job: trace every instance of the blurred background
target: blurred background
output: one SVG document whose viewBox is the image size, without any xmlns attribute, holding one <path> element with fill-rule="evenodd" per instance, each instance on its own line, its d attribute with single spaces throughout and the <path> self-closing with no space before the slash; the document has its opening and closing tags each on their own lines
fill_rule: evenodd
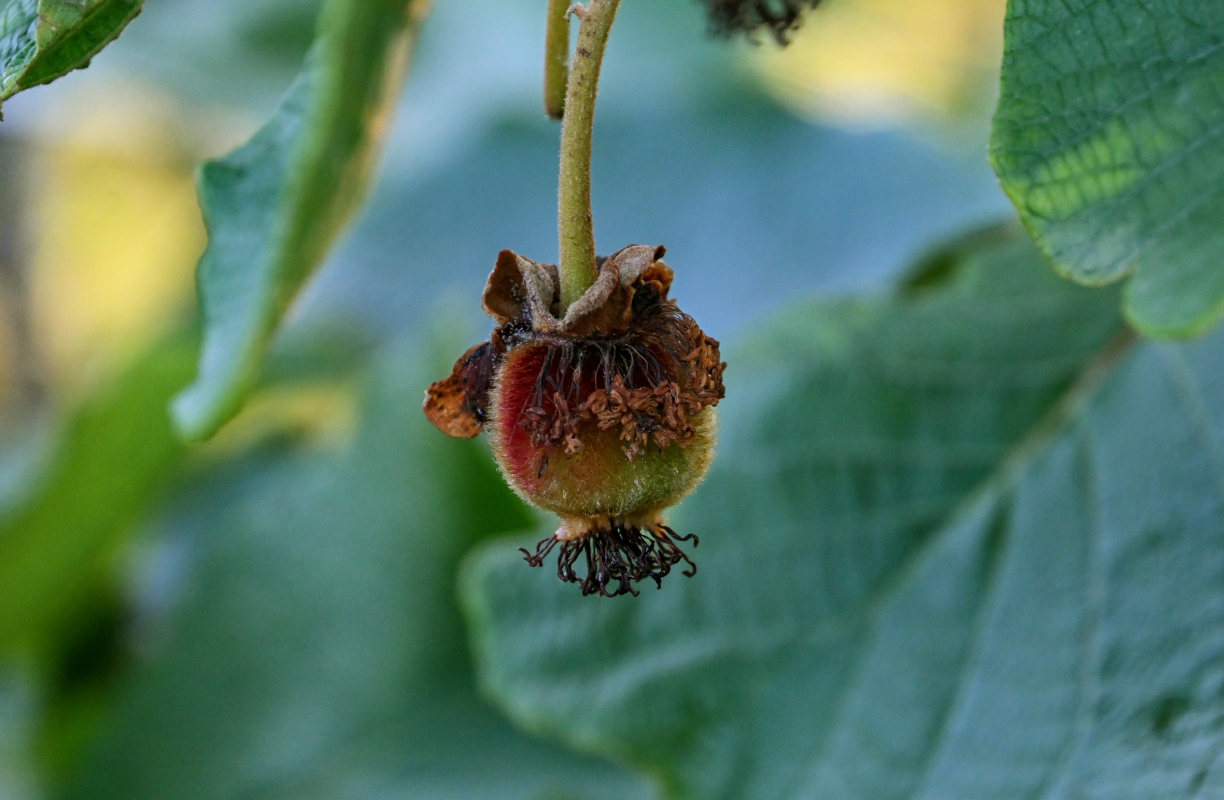
<svg viewBox="0 0 1224 800">
<path fill-rule="evenodd" d="M 0 798 L 531 797 L 649 796 L 645 787 L 614 766 L 579 758 L 517 732 L 478 697 L 453 592 L 455 564 L 474 540 L 540 524 L 503 489 L 480 444 L 449 442 L 425 425 L 418 410 L 423 388 L 490 328 L 477 299 L 497 253 L 503 247 L 554 262 L 557 126 L 542 115 L 543 0 L 436 0 L 369 203 L 295 307 L 248 408 L 211 443 L 187 449 L 171 433 L 164 406 L 193 374 L 198 338 L 193 273 L 205 236 L 192 184 L 195 164 L 239 145 L 269 116 L 309 45 L 318 3 L 296 0 L 147 0 L 143 13 L 89 68 L 6 103 L 0 138 Z M 677 279 L 672 293 L 727 350 L 770 315 L 806 295 L 875 292 L 944 238 L 1012 213 L 985 159 L 1000 49 L 1004 0 L 844 0 L 827 3 L 789 47 L 713 40 L 695 0 L 625 2 L 610 44 L 597 118 L 593 174 L 596 235 L 601 253 L 635 242 L 666 244 Z"/>
</svg>

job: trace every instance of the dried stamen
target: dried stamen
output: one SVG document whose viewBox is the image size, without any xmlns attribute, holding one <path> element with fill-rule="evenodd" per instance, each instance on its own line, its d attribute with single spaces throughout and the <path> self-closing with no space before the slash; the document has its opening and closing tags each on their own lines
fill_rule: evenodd
<svg viewBox="0 0 1224 800">
<path fill-rule="evenodd" d="M 582 595 L 596 594 L 606 597 L 639 593 L 631 584 L 650 577 L 661 589 L 661 581 L 681 560 L 689 566 L 681 573 L 690 578 L 696 573 L 696 565 L 675 543 L 692 541 L 694 548 L 700 543 L 696 534 L 680 535 L 663 524 L 652 530 L 610 519 L 608 526 L 594 528 L 581 537 L 565 539 L 550 536 L 540 541 L 534 554 L 520 547 L 528 565 L 540 568 L 559 543 L 561 547 L 558 557 L 558 578 L 564 582 L 580 584 Z M 575 568 L 580 558 L 585 560 L 586 574 L 580 578 Z"/>
<path fill-rule="evenodd" d="M 758 29 L 765 28 L 771 31 L 779 44 L 786 44 L 791 33 L 799 27 L 804 9 L 816 7 L 822 0 L 704 0 L 715 32 L 726 36 L 735 31 L 751 35 Z"/>
<path fill-rule="evenodd" d="M 634 460 L 652 444 L 663 450 L 673 444 L 687 448 L 698 434 L 691 419 L 705 407 L 716 404 L 725 394 L 721 376 L 726 365 L 720 360 L 719 343 L 706 335 L 692 319 L 677 309 L 671 301 L 657 299 L 641 311 L 640 324 L 621 337 L 553 340 L 542 358 L 532 392 L 520 414 L 518 424 L 530 435 L 533 446 L 563 446 L 568 455 L 582 449 L 579 426 L 589 421 L 600 430 L 617 429 L 628 460 Z"/>
</svg>

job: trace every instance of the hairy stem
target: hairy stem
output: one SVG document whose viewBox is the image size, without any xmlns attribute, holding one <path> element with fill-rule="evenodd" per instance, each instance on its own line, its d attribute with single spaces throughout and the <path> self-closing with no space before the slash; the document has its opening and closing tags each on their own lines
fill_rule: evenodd
<svg viewBox="0 0 1224 800">
<path fill-rule="evenodd" d="M 608 36 L 621 0 L 591 0 L 586 6 L 574 6 L 573 12 L 581 17 L 577 44 L 569 75 L 561 137 L 559 187 L 559 235 L 561 298 L 563 309 L 579 298 L 594 281 L 597 276 L 590 193 L 592 128 L 599 75 Z"/>
<path fill-rule="evenodd" d="M 546 112 L 552 119 L 561 119 L 563 115 L 568 76 L 569 36 L 569 20 L 568 16 L 569 0 L 549 0 L 545 52 L 544 99 Z"/>
</svg>

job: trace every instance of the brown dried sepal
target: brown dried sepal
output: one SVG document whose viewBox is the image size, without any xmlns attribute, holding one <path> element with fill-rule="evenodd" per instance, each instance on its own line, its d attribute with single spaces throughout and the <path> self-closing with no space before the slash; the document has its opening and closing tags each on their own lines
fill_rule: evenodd
<svg viewBox="0 0 1224 800">
<path fill-rule="evenodd" d="M 495 356 L 493 342 L 485 342 L 469 349 L 456 363 L 450 376 L 434 383 L 428 388 L 423 408 L 428 419 L 444 433 L 457 438 L 473 438 L 481 432 L 487 414 L 488 394 L 495 366 Z"/>
<path fill-rule="evenodd" d="M 619 334 L 629 330 L 633 323 L 633 300 L 639 288 L 648 284 L 665 296 L 671 282 L 671 270 L 660 260 L 666 250 L 662 246 L 630 245 L 608 257 L 597 260 L 598 273 L 595 283 L 562 314 L 560 307 L 560 282 L 556 265 L 539 263 L 508 250 L 502 251 L 486 285 L 482 298 L 483 309 L 501 325 L 520 318 L 527 318 L 533 330 L 542 333 L 560 334 L 573 338 Z"/>
<path fill-rule="evenodd" d="M 482 308 L 502 326 L 523 317 L 534 324 L 540 322 L 539 330 L 556 330 L 561 327 L 557 317 L 560 307 L 560 285 L 558 269 L 555 265 L 539 263 L 508 250 L 502 250 L 482 294 Z"/>
</svg>

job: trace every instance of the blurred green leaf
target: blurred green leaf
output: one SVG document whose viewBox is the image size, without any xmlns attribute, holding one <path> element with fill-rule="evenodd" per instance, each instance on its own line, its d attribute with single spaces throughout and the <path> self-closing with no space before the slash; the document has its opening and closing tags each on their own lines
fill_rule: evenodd
<svg viewBox="0 0 1224 800">
<path fill-rule="evenodd" d="M 1224 211 L 1224 149 L 1221 145 L 1224 115 L 1224 3 L 1175 0 L 1158 5 L 1096 0 L 1012 0 L 1008 13 L 1001 95 L 994 123 L 992 158 L 998 175 L 1026 223 L 1061 272 L 1080 282 L 1097 285 L 1131 275 L 1125 294 L 1126 315 L 1146 334 L 1181 337 L 1204 332 L 1224 314 L 1224 228 L 1219 224 Z"/>
<path fill-rule="evenodd" d="M 198 379 L 174 401 L 174 416 L 181 433 L 190 438 L 207 438 L 236 412 L 254 382 L 270 340 L 288 306 L 362 200 L 405 72 L 408 58 L 428 5 L 428 0 L 329 0 L 321 10 L 318 37 L 303 71 L 270 121 L 246 144 L 222 160 L 207 162 L 200 171 L 200 195 L 211 239 L 198 268 L 197 282 L 204 314 L 204 341 Z"/>
<path fill-rule="evenodd" d="M 489 544 L 467 562 L 463 583 L 483 684 L 520 725 L 658 774 L 671 797 L 979 800 L 1042 797 L 1183 798 L 1224 793 L 1224 378 L 1224 332 L 1185 347 L 1136 342 L 1119 320 L 1116 293 L 1075 287 L 1050 273 L 1032 246 L 1015 234 L 1002 241 L 973 240 L 928 261 L 897 296 L 880 302 L 821 304 L 803 309 L 728 358 L 725 439 L 712 476 L 677 516 L 677 528 L 702 534 L 694 579 L 673 577 L 636 599 L 596 601 L 523 564 L 509 543 Z"/>
<path fill-rule="evenodd" d="M 212 800 L 450 798 L 505 800 L 547 797 L 644 798 L 644 787 L 606 764 L 580 759 L 526 738 L 477 698 L 453 584 L 457 561 L 476 538 L 530 524 L 524 509 L 504 486 L 480 443 L 450 440 L 428 425 L 418 408 L 424 385 L 450 367 L 421 370 L 414 341 L 391 351 L 374 372 L 359 428 L 351 443 L 336 452 L 299 452 L 258 460 L 216 476 L 186 493 L 162 527 L 173 534 L 166 544 L 181 555 L 180 593 L 146 642 L 149 661 L 130 675 L 101 727 L 98 743 L 69 778 L 65 798 Z"/>
<path fill-rule="evenodd" d="M 35 714 L 30 689 L 27 682 L 17 675 L 6 671 L 0 671 L 0 796 L 8 800 L 34 800 L 38 797 L 36 776 L 32 767 L 33 759 L 31 755 Z"/>
<path fill-rule="evenodd" d="M 0 655 L 9 655 L 15 648 L 36 645 L 87 597 L 100 576 L 113 569 L 113 554 L 135 522 L 173 476 L 185 452 L 165 410 L 170 398 L 191 378 L 192 346 L 184 335 L 153 346 L 108 387 L 96 393 L 68 416 L 37 478 L 0 510 Z"/>
<path fill-rule="evenodd" d="M 52 81 L 70 71 L 87 66 L 91 58 L 116 37 L 140 11 L 143 0 L 7 0 L 0 9 L 0 102 L 25 89 Z"/>
</svg>

